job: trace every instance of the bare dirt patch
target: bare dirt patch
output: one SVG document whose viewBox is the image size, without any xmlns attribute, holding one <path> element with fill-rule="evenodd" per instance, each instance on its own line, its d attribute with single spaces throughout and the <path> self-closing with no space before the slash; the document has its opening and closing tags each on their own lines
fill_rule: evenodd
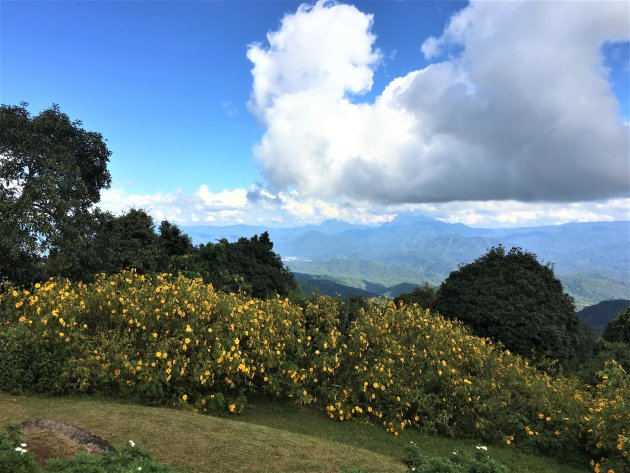
<svg viewBox="0 0 630 473">
<path fill-rule="evenodd" d="M 114 451 L 113 446 L 103 438 L 79 427 L 51 420 L 33 420 L 23 422 L 21 436 L 28 445 L 28 449 L 40 465 L 44 465 L 50 458 L 68 458 L 80 452 L 95 454 L 105 451 Z"/>
</svg>

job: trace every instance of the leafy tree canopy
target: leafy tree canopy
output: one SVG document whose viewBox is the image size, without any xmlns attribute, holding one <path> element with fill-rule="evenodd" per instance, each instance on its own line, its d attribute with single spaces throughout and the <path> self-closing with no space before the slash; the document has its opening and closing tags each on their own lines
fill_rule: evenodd
<svg viewBox="0 0 630 473">
<path fill-rule="evenodd" d="M 63 239 L 85 225 L 90 218 L 91 207 L 99 201 L 101 189 L 109 187 L 111 180 L 107 167 L 110 153 L 101 134 L 84 130 L 80 121 L 73 121 L 55 105 L 33 117 L 27 110 L 28 104 L 23 103 L 18 106 L 0 105 L 0 214 L 0 277 L 22 283 L 29 282 L 42 275 L 41 259 L 60 246 Z"/>
<path fill-rule="evenodd" d="M 458 319 L 470 326 L 475 334 L 501 341 L 509 350 L 527 356 L 548 356 L 562 360 L 569 360 L 588 348 L 592 336 L 576 315 L 572 298 L 564 292 L 561 282 L 555 277 L 552 266 L 539 264 L 536 255 L 514 247 L 507 253 L 503 247 L 494 247 L 483 256 L 451 273 L 438 289 L 433 308 L 445 316 Z"/>
<path fill-rule="evenodd" d="M 622 342 L 630 344 L 630 307 L 627 307 L 620 312 L 616 316 L 606 327 L 603 333 L 604 340 L 611 342 Z"/>
<path fill-rule="evenodd" d="M 159 230 L 159 240 L 163 255 L 168 257 L 173 256 L 180 256 L 188 254 L 192 252 L 193 246 L 191 238 L 182 232 L 180 228 L 164 219 L 161 223 Z"/>
<path fill-rule="evenodd" d="M 436 293 L 435 289 L 426 282 L 423 285 L 418 287 L 407 293 L 403 293 L 392 300 L 397 304 L 403 303 L 407 305 L 416 304 L 423 308 L 430 308 L 433 304 L 435 299 Z"/>
<path fill-rule="evenodd" d="M 139 209 L 130 209 L 128 212 L 117 217 L 110 217 L 105 220 L 97 241 L 97 248 L 103 259 L 104 272 L 110 273 L 125 269 L 133 268 L 142 273 L 160 271 L 160 251 L 159 238 L 155 231 L 155 224 L 153 219 L 146 211 Z"/>
<path fill-rule="evenodd" d="M 255 297 L 267 297 L 275 293 L 286 296 L 297 289 L 297 285 L 292 274 L 283 264 L 279 255 L 273 251 L 273 244 L 270 239 L 268 232 L 264 232 L 260 236 L 256 235 L 248 239 L 243 237 L 232 243 L 224 238 L 215 244 L 200 245 L 197 256 L 198 260 L 197 264 L 205 278 L 223 290 L 245 290 Z M 235 279 L 234 274 L 241 277 Z"/>
</svg>

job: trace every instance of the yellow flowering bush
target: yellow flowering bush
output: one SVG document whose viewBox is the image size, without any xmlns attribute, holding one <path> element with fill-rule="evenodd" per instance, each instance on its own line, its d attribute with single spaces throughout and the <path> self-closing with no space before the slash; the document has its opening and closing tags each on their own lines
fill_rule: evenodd
<svg viewBox="0 0 630 473">
<path fill-rule="evenodd" d="M 629 379 L 621 366 L 611 363 L 601 375 L 601 384 L 583 388 L 575 378 L 549 376 L 528 365 L 528 361 L 484 339 L 473 336 L 463 326 L 413 306 L 396 307 L 393 303 L 372 300 L 349 321 L 336 300 L 324 296 L 298 306 L 281 297 L 259 300 L 240 294 L 219 293 L 198 279 L 169 275 L 145 276 L 129 271 L 112 276 L 100 275 L 90 285 L 54 278 L 24 291 L 6 285 L 0 293 L 0 389 L 11 391 L 26 390 L 55 393 L 96 393 L 138 399 L 146 403 L 180 405 L 205 413 L 219 408 L 238 415 L 246 406 L 247 398 L 255 393 L 320 406 L 331 418 L 344 421 L 354 418 L 373 420 L 396 436 L 409 427 L 454 436 L 467 435 L 514 445 L 529 445 L 548 451 L 591 455 L 593 468 L 620 471 L 628 463 Z"/>
</svg>

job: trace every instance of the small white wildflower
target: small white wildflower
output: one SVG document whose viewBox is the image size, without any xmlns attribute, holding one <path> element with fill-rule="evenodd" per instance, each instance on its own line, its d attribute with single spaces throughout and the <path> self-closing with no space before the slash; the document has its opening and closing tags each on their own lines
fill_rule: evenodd
<svg viewBox="0 0 630 473">
<path fill-rule="evenodd" d="M 457 451 L 453 451 L 452 454 L 454 455 L 458 455 L 458 452 Z"/>
<path fill-rule="evenodd" d="M 142 466 L 138 466 L 137 470 L 140 471 L 142 471 Z"/>
<path fill-rule="evenodd" d="M 131 440 L 129 440 L 129 444 L 132 448 L 135 447 L 136 443 Z"/>
<path fill-rule="evenodd" d="M 28 447 L 27 446 L 27 444 L 25 443 L 21 443 L 20 446 L 24 448 Z"/>
<path fill-rule="evenodd" d="M 487 451 L 489 449 L 485 446 L 478 446 L 480 445 L 476 446 L 476 449 Z"/>
<path fill-rule="evenodd" d="M 15 450 L 16 451 L 23 455 L 23 454 L 27 452 L 27 450 L 21 447 L 16 447 Z"/>
</svg>

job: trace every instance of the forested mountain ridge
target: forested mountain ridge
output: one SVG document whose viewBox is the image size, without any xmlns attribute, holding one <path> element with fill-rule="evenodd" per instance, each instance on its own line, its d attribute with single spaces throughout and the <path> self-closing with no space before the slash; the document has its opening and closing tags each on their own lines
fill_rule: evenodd
<svg viewBox="0 0 630 473">
<path fill-rule="evenodd" d="M 601 335 L 609 322 L 614 319 L 617 314 L 630 305 L 630 300 L 626 299 L 619 299 L 617 300 L 606 300 L 592 306 L 586 307 L 577 313 L 580 318 L 594 329 L 597 335 Z"/>
</svg>

